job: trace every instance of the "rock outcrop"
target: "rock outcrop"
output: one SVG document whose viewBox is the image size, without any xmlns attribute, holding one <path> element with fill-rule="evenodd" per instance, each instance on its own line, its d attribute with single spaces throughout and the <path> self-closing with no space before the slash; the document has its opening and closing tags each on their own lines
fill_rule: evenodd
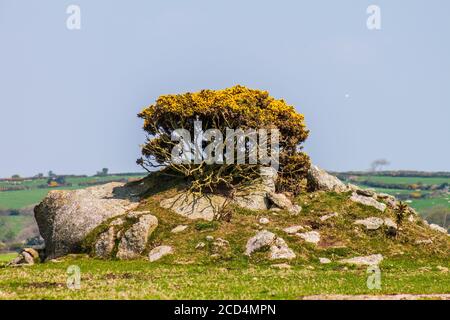
<svg viewBox="0 0 450 320">
<path fill-rule="evenodd" d="M 111 257 L 112 254 L 115 246 L 116 236 L 116 234 L 114 226 L 111 226 L 108 230 L 100 234 L 99 235 L 94 245 L 93 252 L 96 257 L 99 258 L 103 258 L 105 259 Z"/>
<path fill-rule="evenodd" d="M 370 196 L 366 196 L 358 194 L 359 193 L 354 192 L 351 197 L 350 200 L 354 202 L 373 207 L 382 212 L 384 212 L 387 208 L 386 204 L 379 202 L 372 197 Z"/>
<path fill-rule="evenodd" d="M 245 253 L 248 257 L 253 253 L 260 250 L 264 248 L 269 248 L 269 260 L 285 259 L 289 260 L 296 257 L 295 253 L 290 249 L 284 239 L 277 237 L 274 233 L 264 230 L 259 232 L 253 237 L 248 240 L 246 247 Z"/>
<path fill-rule="evenodd" d="M 288 234 L 294 234 L 298 233 L 298 231 L 304 230 L 304 227 L 299 225 L 294 225 L 296 226 L 291 226 L 283 229 L 283 231 L 287 233 Z"/>
<path fill-rule="evenodd" d="M 179 233 L 184 231 L 189 227 L 186 225 L 178 225 L 178 226 L 172 229 L 171 232 L 172 233 Z"/>
<path fill-rule="evenodd" d="M 188 192 L 184 191 L 173 197 L 160 202 L 161 207 L 172 210 L 178 214 L 186 217 L 190 219 L 201 219 L 211 221 L 222 211 L 228 201 L 225 197 L 218 195 L 208 195 L 198 196 Z"/>
<path fill-rule="evenodd" d="M 337 212 L 333 212 L 328 214 L 327 214 L 320 217 L 320 220 L 323 222 L 335 217 L 337 217 L 339 214 Z"/>
<path fill-rule="evenodd" d="M 348 259 L 344 259 L 339 261 L 341 263 L 346 264 L 361 265 L 365 265 L 369 266 L 376 265 L 380 264 L 384 257 L 380 254 L 373 254 L 375 255 L 364 256 L 360 256 Z"/>
<path fill-rule="evenodd" d="M 171 246 L 163 245 L 161 246 L 155 247 L 155 248 L 151 250 L 148 257 L 150 262 L 153 262 L 158 260 L 167 255 L 172 254 L 173 254 L 173 250 Z"/>
<path fill-rule="evenodd" d="M 336 177 L 331 175 L 325 171 L 312 164 L 308 172 L 308 189 L 311 191 L 319 191 L 336 192 L 340 193 L 349 191 L 348 187 Z"/>
<path fill-rule="evenodd" d="M 46 259 L 53 259 L 71 253 L 76 253 L 80 252 L 82 242 L 90 232 L 105 221 L 113 217 L 122 215 L 138 206 L 140 188 L 129 187 L 121 183 L 109 183 L 107 184 L 88 188 L 81 190 L 72 190 L 68 191 L 58 190 L 50 191 L 46 198 L 34 209 L 36 219 L 41 236 L 45 239 L 45 251 Z"/>
<path fill-rule="evenodd" d="M 246 245 L 246 249 L 245 254 L 249 256 L 250 255 L 254 252 L 266 247 L 270 246 L 275 240 L 276 239 L 276 235 L 274 233 L 264 230 L 258 233 L 253 237 L 249 239 Z"/>
<path fill-rule="evenodd" d="M 296 215 L 300 213 L 302 209 L 300 206 L 296 205 L 293 204 L 289 198 L 285 195 L 281 193 L 269 192 L 267 195 L 270 202 L 274 204 L 277 208 L 284 209 L 291 213 L 291 214 Z"/>
<path fill-rule="evenodd" d="M 158 224 L 158 220 L 155 216 L 148 214 L 144 214 L 139 217 L 137 222 L 127 229 L 121 238 L 118 248 L 117 257 L 122 260 L 136 259 L 142 254 L 146 247 L 147 241 L 152 232 L 155 230 Z"/>
<path fill-rule="evenodd" d="M 378 217 L 368 217 L 370 218 L 356 220 L 354 223 L 354 224 L 359 225 L 363 225 L 365 226 L 367 230 L 376 230 L 380 228 L 384 223 L 384 220 Z"/>
<path fill-rule="evenodd" d="M 233 198 L 233 203 L 243 208 L 251 210 L 265 210 L 269 209 L 270 205 L 268 197 L 269 193 L 275 192 L 275 185 L 277 178 L 277 174 L 276 170 L 271 167 L 260 167 L 260 178 L 253 182 L 253 183 L 242 188 L 236 192 Z"/>
<path fill-rule="evenodd" d="M 311 231 L 309 232 L 299 233 L 295 234 L 298 236 L 308 243 L 317 244 L 320 242 L 320 233 L 316 231 Z"/>
<path fill-rule="evenodd" d="M 286 242 L 281 238 L 277 237 L 273 243 L 270 247 L 270 254 L 269 259 L 272 260 L 284 259 L 289 260 L 293 259 L 297 256 L 296 255 L 293 250 L 289 248 Z"/>
<path fill-rule="evenodd" d="M 429 227 L 430 229 L 446 234 L 448 233 L 446 229 L 436 224 L 430 224 Z"/>
</svg>

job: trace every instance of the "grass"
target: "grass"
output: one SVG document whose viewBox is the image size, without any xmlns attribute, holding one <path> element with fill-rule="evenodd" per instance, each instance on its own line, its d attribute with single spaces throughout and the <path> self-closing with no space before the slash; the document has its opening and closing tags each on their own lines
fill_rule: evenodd
<svg viewBox="0 0 450 320">
<path fill-rule="evenodd" d="M 37 204 L 45 197 L 50 190 L 69 190 L 86 188 L 86 186 L 81 186 L 80 184 L 88 182 L 106 182 L 114 180 L 118 180 L 132 178 L 140 178 L 137 176 L 113 176 L 102 177 L 70 177 L 65 180 L 73 185 L 69 187 L 51 188 L 38 188 L 39 185 L 47 185 L 47 179 L 39 179 L 23 181 L 14 183 L 6 181 L 0 181 L 0 186 L 6 186 L 17 185 L 32 188 L 27 190 L 13 191 L 0 191 L 0 209 L 20 209 Z"/>
<path fill-rule="evenodd" d="M 3 264 L 8 262 L 15 258 L 17 255 L 17 253 L 3 253 L 5 254 L 0 254 L 0 264 Z"/>
<path fill-rule="evenodd" d="M 147 181 L 154 187 L 137 210 L 148 211 L 158 218 L 158 226 L 149 238 L 144 257 L 151 248 L 161 245 L 171 245 L 175 251 L 157 262 L 151 263 L 144 259 L 135 261 L 97 260 L 84 255 L 72 256 L 28 267 L 12 268 L 0 268 L 0 298 L 7 299 L 299 299 L 305 295 L 328 294 L 446 294 L 450 293 L 450 277 L 439 266 L 448 267 L 450 263 L 450 240 L 448 236 L 432 230 L 420 222 L 404 221 L 397 237 L 389 236 L 384 228 L 372 231 L 353 224 L 355 220 L 373 216 L 395 218 L 395 213 L 391 208 L 382 213 L 373 208 L 349 201 L 350 193 L 303 193 L 294 200 L 303 207 L 301 214 L 294 216 L 285 211 L 251 211 L 232 206 L 231 221 L 209 222 L 191 220 L 160 207 L 159 202 L 163 199 L 174 195 L 179 182 L 170 180 L 168 186 L 161 176 Z M 267 252 L 263 250 L 248 257 L 243 254 L 248 239 L 264 228 L 283 238 L 297 256 L 291 261 L 271 261 L 267 259 Z M 366 283 L 368 275 L 365 267 L 345 266 L 337 262 L 344 258 L 380 253 L 385 257 L 381 265 L 382 290 L 368 290 Z M 321 240 L 317 245 L 304 242 L 300 237 L 286 234 L 282 229 L 294 225 L 301 225 L 307 230 L 314 230 L 320 232 Z M 67 288 L 67 267 L 77 265 L 81 271 L 81 289 L 73 291 Z M 96 229 L 88 238 L 85 248 L 90 248 L 96 236 L 108 226 L 105 224 Z M 207 236 L 225 239 L 230 244 L 220 249 L 211 241 L 207 241 Z M 271 264 L 288 262 L 292 269 L 277 269 Z M 181 233 L 171 233 L 172 228 L 182 224 L 188 227 Z M 331 212 L 337 212 L 338 216 L 322 221 L 320 217 Z M 331 264 L 323 265 L 319 263 L 320 256 L 333 260 Z M 262 216 L 268 218 L 270 223 L 263 226 L 257 223 Z M 417 244 L 416 240 L 433 239 L 431 244 Z M 200 241 L 206 245 L 202 249 L 195 248 Z"/>
<path fill-rule="evenodd" d="M 0 240 L 2 239 L 11 240 L 21 232 L 25 224 L 31 222 L 29 221 L 33 219 L 31 216 L 0 216 Z M 5 239 L 8 237 L 12 239 Z"/>
<path fill-rule="evenodd" d="M 70 190 L 87 188 L 79 184 L 90 182 L 106 182 L 116 180 L 128 179 L 130 178 L 135 179 L 140 177 L 135 175 L 127 176 L 121 176 L 112 175 L 105 177 L 68 177 L 65 182 L 73 184 L 70 186 L 51 188 L 37 188 L 48 183 L 46 178 L 40 179 L 17 181 L 0 181 L 0 187 L 17 186 L 24 186 L 31 189 L 16 191 L 0 191 L 0 209 L 7 210 L 18 210 L 34 206 L 44 198 L 50 190 Z M 0 241 L 5 242 L 20 241 L 14 238 L 24 229 L 33 224 L 33 218 L 29 216 L 0 216 Z"/>
<path fill-rule="evenodd" d="M 445 207 L 450 208 L 450 194 L 446 195 L 443 195 L 439 197 L 433 197 L 416 199 L 412 199 L 407 203 L 419 212 L 422 212 L 432 207 L 437 206 L 441 206 Z M 402 195 L 410 195 L 413 191 L 410 190 L 396 189 L 374 188 L 377 192 L 390 194 L 395 196 Z M 430 194 L 430 191 L 421 191 L 420 193 L 424 195 Z"/>
<path fill-rule="evenodd" d="M 357 176 L 357 181 L 369 180 L 375 182 L 390 184 L 403 184 L 408 185 L 420 183 L 427 185 L 439 185 L 445 183 L 450 183 L 450 178 L 436 177 L 401 177 L 383 176 L 379 176 L 372 175 L 368 176 Z"/>
<path fill-rule="evenodd" d="M 281 270 L 265 265 L 256 265 L 248 262 L 212 264 L 208 265 L 161 263 L 150 263 L 144 260 L 128 262 L 120 261 L 109 262 L 79 257 L 70 257 L 58 263 L 51 262 L 30 267 L 0 269 L 0 299 L 299 299 L 304 295 L 327 294 L 395 294 L 402 293 L 441 294 L 450 293 L 450 278 L 436 268 L 446 262 L 437 260 L 415 261 L 394 259 L 383 262 L 381 266 L 381 290 L 371 290 L 366 287 L 367 273 L 366 268 L 344 268 L 339 265 L 321 265 L 312 263 L 296 266 L 288 270 Z M 69 290 L 66 285 L 68 277 L 67 268 L 72 265 L 79 266 L 81 273 L 81 290 Z M 426 267 L 430 270 L 420 269 Z"/>
<path fill-rule="evenodd" d="M 29 189 L 31 190 L 9 191 L 0 192 L 0 207 L 6 209 L 19 209 L 33 205 L 39 203 L 46 195 L 49 191 L 49 189 Z"/>
</svg>

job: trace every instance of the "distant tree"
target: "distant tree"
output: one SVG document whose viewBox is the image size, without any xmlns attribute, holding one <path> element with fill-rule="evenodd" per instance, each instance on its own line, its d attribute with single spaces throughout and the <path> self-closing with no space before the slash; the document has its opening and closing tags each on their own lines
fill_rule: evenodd
<svg viewBox="0 0 450 320">
<path fill-rule="evenodd" d="M 65 177 L 63 176 L 59 176 L 53 175 L 52 177 L 48 178 L 47 183 L 50 186 L 56 186 L 65 185 L 66 183 Z"/>
<path fill-rule="evenodd" d="M 10 177 L 13 179 L 19 179 L 20 177 L 20 175 L 16 174 L 15 174 Z"/>
<path fill-rule="evenodd" d="M 36 176 L 36 178 L 43 178 L 44 176 L 44 174 L 42 173 L 38 173 Z"/>
<path fill-rule="evenodd" d="M 96 176 L 98 176 L 103 177 L 108 175 L 109 169 L 107 168 L 103 168 L 102 171 L 98 171 L 96 174 Z"/>
<path fill-rule="evenodd" d="M 384 159 L 377 159 L 371 163 L 370 171 L 373 172 L 379 171 L 383 167 L 390 165 L 390 162 L 388 160 Z"/>
<path fill-rule="evenodd" d="M 55 175 L 51 169 L 48 173 L 48 177 L 51 178 L 55 176 Z"/>
</svg>

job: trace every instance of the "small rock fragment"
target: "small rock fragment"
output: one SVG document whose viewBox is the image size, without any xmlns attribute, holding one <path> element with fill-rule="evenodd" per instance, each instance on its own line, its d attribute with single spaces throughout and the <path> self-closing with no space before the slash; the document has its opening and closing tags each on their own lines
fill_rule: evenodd
<svg viewBox="0 0 450 320">
<path fill-rule="evenodd" d="M 178 233 L 182 232 L 188 228 L 188 226 L 186 225 L 180 225 L 176 227 L 171 230 L 171 233 Z"/>
<path fill-rule="evenodd" d="M 296 256 L 292 249 L 289 248 L 285 241 L 281 238 L 276 238 L 273 244 L 271 245 L 270 250 L 270 258 L 271 260 L 282 259 L 286 259 L 290 260 L 295 258 Z"/>
<path fill-rule="evenodd" d="M 416 242 L 414 243 L 419 244 L 431 244 L 434 242 L 430 239 L 426 239 L 422 240 L 416 240 Z"/>
<path fill-rule="evenodd" d="M 294 205 L 285 194 L 279 193 L 271 192 L 267 194 L 269 200 L 277 207 L 283 209 L 288 210 L 290 214 L 296 215 L 300 213 L 302 209 L 299 205 Z"/>
<path fill-rule="evenodd" d="M 378 265 L 383 260 L 383 256 L 380 254 L 376 254 L 372 255 L 366 256 L 361 256 L 348 259 L 344 259 L 339 261 L 341 263 L 359 265 Z"/>
<path fill-rule="evenodd" d="M 311 232 L 299 233 L 295 234 L 303 239 L 307 242 L 311 243 L 316 244 L 320 242 L 320 236 L 319 232 L 315 231 L 309 231 Z"/>
<path fill-rule="evenodd" d="M 397 229 L 397 225 L 393 220 L 389 218 L 385 218 L 384 221 L 384 225 L 388 227 L 389 228 Z"/>
<path fill-rule="evenodd" d="M 308 189 L 311 191 L 319 191 L 336 192 L 340 193 L 348 191 L 348 187 L 336 177 L 329 174 L 325 171 L 312 164 L 308 172 Z"/>
<path fill-rule="evenodd" d="M 294 234 L 299 232 L 297 231 L 304 230 L 304 227 L 299 225 L 295 225 L 295 226 L 288 227 L 283 229 L 283 231 L 289 234 Z"/>
<path fill-rule="evenodd" d="M 436 224 L 430 224 L 429 227 L 431 229 L 442 233 L 447 234 L 447 229 L 444 228 Z"/>
<path fill-rule="evenodd" d="M 207 245 L 203 242 L 200 242 L 196 245 L 195 249 L 202 249 Z"/>
<path fill-rule="evenodd" d="M 367 197 L 374 197 L 376 195 L 374 191 L 367 189 L 357 189 L 356 192 L 357 194 Z"/>
<path fill-rule="evenodd" d="M 381 203 L 377 201 L 371 197 L 368 197 L 360 195 L 355 192 L 354 192 L 351 197 L 350 200 L 354 202 L 362 204 L 367 206 L 371 206 L 382 212 L 384 212 L 386 209 L 386 204 L 382 203 Z"/>
<path fill-rule="evenodd" d="M 354 223 L 354 224 L 359 225 L 363 225 L 365 226 L 367 230 L 376 230 L 380 228 L 383 225 L 384 221 L 383 219 L 376 217 L 369 217 L 369 218 L 357 220 Z"/>
<path fill-rule="evenodd" d="M 331 260 L 330 259 L 321 257 L 320 259 L 319 257 L 319 262 L 322 264 L 327 264 L 331 263 Z"/>
<path fill-rule="evenodd" d="M 276 238 L 276 235 L 271 232 L 264 230 L 259 232 L 255 235 L 255 236 L 249 239 L 246 245 L 246 249 L 245 254 L 249 256 L 250 255 L 255 251 L 259 250 L 264 247 L 272 245 Z"/>
<path fill-rule="evenodd" d="M 173 254 L 173 250 L 172 247 L 165 245 L 161 246 L 156 247 L 150 251 L 149 256 L 149 261 L 152 262 L 156 261 L 160 259 L 164 256 L 166 255 Z"/>
<path fill-rule="evenodd" d="M 320 217 L 320 220 L 323 222 L 331 218 L 338 216 L 338 213 L 337 212 L 333 212 L 328 214 L 327 214 Z"/>
<path fill-rule="evenodd" d="M 440 265 L 436 267 L 438 270 L 444 273 L 450 272 L 448 271 L 450 270 L 446 267 L 440 266 Z"/>
</svg>

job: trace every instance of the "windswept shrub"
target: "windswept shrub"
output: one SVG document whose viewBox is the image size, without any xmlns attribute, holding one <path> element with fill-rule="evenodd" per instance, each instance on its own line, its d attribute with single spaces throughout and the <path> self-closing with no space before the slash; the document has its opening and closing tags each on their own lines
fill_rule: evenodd
<svg viewBox="0 0 450 320">
<path fill-rule="evenodd" d="M 194 121 L 201 121 L 202 130 L 217 129 L 226 137 L 227 128 L 247 130 L 272 129 L 279 129 L 279 171 L 280 177 L 278 186 L 279 190 L 297 192 L 297 185 L 305 176 L 310 164 L 308 156 L 302 152 L 302 144 L 308 136 L 309 131 L 305 127 L 304 116 L 296 112 L 293 106 L 288 105 L 282 100 L 272 98 L 267 91 L 254 90 L 241 86 L 236 86 L 222 90 L 204 90 L 194 93 L 167 95 L 162 96 L 157 99 L 156 103 L 144 109 L 138 116 L 144 120 L 144 129 L 148 135 L 146 143 L 142 147 L 143 157 L 136 162 L 148 170 L 157 167 L 170 167 L 169 171 L 181 173 L 191 181 L 192 190 L 201 192 L 214 189 L 221 186 L 232 188 L 239 184 L 253 180 L 257 177 L 259 164 L 238 163 L 208 164 L 205 160 L 195 163 L 174 163 L 171 159 L 173 147 L 179 143 L 170 139 L 176 129 L 186 129 L 193 138 L 195 134 Z M 202 142 L 202 149 L 215 139 Z M 272 153 L 269 142 L 268 154 Z M 269 133 L 267 140 L 272 139 Z M 218 151 L 213 151 L 216 156 Z"/>
</svg>

